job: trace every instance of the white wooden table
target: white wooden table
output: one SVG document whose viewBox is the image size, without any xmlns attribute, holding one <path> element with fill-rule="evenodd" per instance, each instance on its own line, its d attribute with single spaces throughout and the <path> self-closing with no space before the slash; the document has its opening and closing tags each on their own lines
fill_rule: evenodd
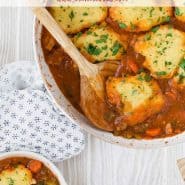
<svg viewBox="0 0 185 185">
<path fill-rule="evenodd" d="M 66 180 L 69 185 L 182 185 L 183 183 L 176 165 L 176 159 L 183 157 L 185 157 L 185 144 L 180 144 L 176 146 L 167 148 L 147 150 L 139 150 L 129 149 L 107 143 L 104 142 L 92 136 L 88 135 L 86 149 L 78 156 L 63 162 L 63 163 L 57 165 L 62 171 Z M 26 8 L 0 8 L 0 65 L 18 60 L 34 60 L 34 57 L 32 43 L 33 19 L 32 13 Z"/>
</svg>

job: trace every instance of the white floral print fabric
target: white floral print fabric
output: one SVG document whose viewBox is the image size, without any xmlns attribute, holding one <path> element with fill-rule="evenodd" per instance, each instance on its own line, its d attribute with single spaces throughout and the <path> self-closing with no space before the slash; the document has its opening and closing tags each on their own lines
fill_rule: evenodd
<svg viewBox="0 0 185 185">
<path fill-rule="evenodd" d="M 80 153 L 85 144 L 84 135 L 79 126 L 69 120 L 50 102 L 50 98 L 45 89 L 40 76 L 35 62 L 24 61 L 20 62 L 17 62 L 6 65 L 0 68 L 0 152 L 4 152 L 22 150 L 36 152 L 41 154 L 53 161 L 56 162 L 69 158 Z"/>
</svg>

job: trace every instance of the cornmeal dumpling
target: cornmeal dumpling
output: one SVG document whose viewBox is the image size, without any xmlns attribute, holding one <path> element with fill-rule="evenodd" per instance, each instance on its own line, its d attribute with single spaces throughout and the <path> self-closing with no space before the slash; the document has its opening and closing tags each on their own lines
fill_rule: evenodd
<svg viewBox="0 0 185 185">
<path fill-rule="evenodd" d="M 124 116 L 124 120 L 123 121 L 128 124 L 126 125 L 132 126 L 134 125 L 142 122 L 152 115 L 159 112 L 162 108 L 164 104 L 164 101 L 163 96 L 160 89 L 158 85 L 148 74 L 143 73 L 135 76 L 130 76 L 123 78 L 110 77 L 107 81 L 106 84 L 106 89 L 108 100 L 111 104 L 117 107 L 119 113 Z"/>
<path fill-rule="evenodd" d="M 151 30 L 150 32 L 138 37 L 138 38 L 134 46 L 135 52 L 139 53 L 145 57 L 145 62 L 144 60 L 143 66 L 150 70 L 152 76 L 156 78 L 156 79 L 167 78 L 172 78 L 177 69 L 180 62 L 184 56 L 185 52 L 185 33 L 169 26 L 159 26 L 161 27 L 156 27 Z"/>
<path fill-rule="evenodd" d="M 172 15 L 173 15 L 173 11 L 172 8 L 168 7 L 111 7 L 109 10 L 109 15 L 112 20 L 118 23 L 118 24 L 120 28 L 130 32 L 134 32 L 147 31 L 151 29 L 152 27 L 160 24 L 165 22 L 169 22 Z"/>
<path fill-rule="evenodd" d="M 182 22 L 185 22 L 185 7 L 176 7 L 175 10 L 175 16 L 177 19 L 178 20 Z"/>
<path fill-rule="evenodd" d="M 49 10 L 51 14 L 54 18 L 67 34 L 73 34 L 77 33 L 86 28 L 88 28 L 94 24 L 97 23 L 101 22 L 106 18 L 107 14 L 107 8 L 105 7 L 50 7 Z"/>
<path fill-rule="evenodd" d="M 125 52 L 127 47 L 127 42 L 123 41 L 120 35 L 113 31 L 113 29 L 108 26 L 105 25 L 101 26 L 94 26 L 84 33 L 85 34 L 77 35 L 74 39 L 74 43 L 76 46 L 80 51 L 89 61 L 94 62 L 99 62 L 107 60 L 120 60 Z"/>
<path fill-rule="evenodd" d="M 1 172 L 0 175 L 0 185 L 29 185 L 33 184 L 33 181 L 31 172 L 26 168 L 22 165 L 20 165 L 12 169 L 8 169 Z"/>
</svg>

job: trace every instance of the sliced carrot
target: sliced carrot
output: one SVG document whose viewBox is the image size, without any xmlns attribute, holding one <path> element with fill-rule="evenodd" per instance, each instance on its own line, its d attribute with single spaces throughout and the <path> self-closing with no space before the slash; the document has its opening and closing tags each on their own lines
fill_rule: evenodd
<svg viewBox="0 0 185 185">
<path fill-rule="evenodd" d="M 131 70 L 135 73 L 138 73 L 139 69 L 139 68 L 136 62 L 135 61 L 130 59 L 129 61 L 128 59 L 128 65 Z"/>
<path fill-rule="evenodd" d="M 152 129 L 147 129 L 146 132 L 147 137 L 148 136 L 155 137 L 160 135 L 161 131 L 161 129 L 159 128 L 150 128 Z"/>
<path fill-rule="evenodd" d="M 42 166 L 42 163 L 39 161 L 35 160 L 31 160 L 28 164 L 28 168 L 29 168 L 31 172 L 36 173 L 37 173 L 41 170 Z"/>
</svg>

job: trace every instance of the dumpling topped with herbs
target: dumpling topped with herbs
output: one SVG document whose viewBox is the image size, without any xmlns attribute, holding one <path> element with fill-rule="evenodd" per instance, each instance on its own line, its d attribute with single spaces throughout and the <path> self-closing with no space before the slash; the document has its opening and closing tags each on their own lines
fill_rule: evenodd
<svg viewBox="0 0 185 185">
<path fill-rule="evenodd" d="M 143 73 L 135 76 L 130 76 L 122 78 L 111 77 L 107 80 L 106 85 L 106 89 L 108 100 L 111 104 L 115 106 L 120 114 L 121 115 L 123 116 L 123 122 L 130 126 L 140 123 L 152 115 L 159 112 L 162 108 L 164 104 L 164 99 L 160 89 L 156 81 L 151 78 L 148 74 Z"/>
<path fill-rule="evenodd" d="M 133 32 L 147 31 L 151 29 L 152 27 L 160 24 L 165 22 L 169 22 L 172 15 L 173 15 L 173 11 L 172 8 L 168 7 L 111 7 L 109 10 L 109 15 L 112 20 L 118 23 L 119 27 L 124 30 L 126 31 Z"/>
<path fill-rule="evenodd" d="M 178 67 L 178 66 L 185 54 L 185 33 L 174 28 L 166 25 L 167 26 L 162 26 L 153 28 L 150 32 L 138 37 L 138 38 L 134 46 L 135 52 L 139 53 L 145 57 L 145 59 L 143 65 L 145 67 L 151 72 L 151 75 L 157 79 L 165 78 L 169 78 L 173 77 Z"/>
<path fill-rule="evenodd" d="M 48 9 L 52 15 L 58 23 L 64 30 L 67 34 L 73 34 L 77 33 L 86 28 L 88 28 L 94 24 L 97 23 L 104 21 L 107 15 L 107 8 L 105 7 L 52 7 Z"/>
<path fill-rule="evenodd" d="M 18 165 L 17 167 L 10 169 L 5 170 L 0 173 L 0 185 L 30 185 L 34 184 L 34 182 L 32 178 L 32 174 L 30 170 L 26 168 L 22 165 Z"/>
<path fill-rule="evenodd" d="M 84 56 L 86 56 L 89 61 L 94 62 L 99 62 L 107 60 L 120 60 L 125 52 L 127 48 L 127 42 L 117 33 L 110 27 L 106 25 L 102 25 L 100 26 L 94 26 L 84 33 L 79 35 L 79 33 L 74 39 L 74 43 L 76 46 Z"/>
</svg>

